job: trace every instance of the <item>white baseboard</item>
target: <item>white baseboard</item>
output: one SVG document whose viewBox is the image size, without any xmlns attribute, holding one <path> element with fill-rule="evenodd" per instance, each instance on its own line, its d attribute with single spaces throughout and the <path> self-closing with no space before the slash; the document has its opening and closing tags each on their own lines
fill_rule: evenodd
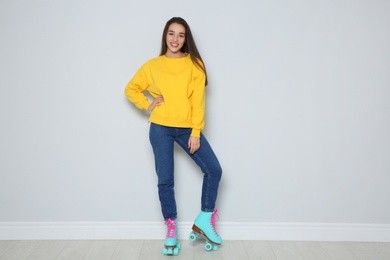
<svg viewBox="0 0 390 260">
<path fill-rule="evenodd" d="M 219 222 L 217 227 L 218 233 L 222 236 L 224 240 L 279 240 L 302 241 L 347 241 L 370 242 L 390 242 L 390 224 L 357 224 L 289 223 L 229 222 Z M 64 240 L 85 239 L 92 240 L 115 239 L 163 239 L 166 231 L 164 224 L 161 222 L 0 222 L 0 240 Z M 192 223 L 188 222 L 179 222 L 179 239 L 186 239 L 191 230 Z"/>
</svg>

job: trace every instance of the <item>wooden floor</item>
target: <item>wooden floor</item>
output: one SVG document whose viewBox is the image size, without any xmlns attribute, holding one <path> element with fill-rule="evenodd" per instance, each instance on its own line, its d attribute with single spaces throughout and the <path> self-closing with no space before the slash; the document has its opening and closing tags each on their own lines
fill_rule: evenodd
<svg viewBox="0 0 390 260">
<path fill-rule="evenodd" d="M 162 250 L 163 240 L 107 240 L 103 241 L 97 240 L 75 240 L 57 241 L 49 240 L 47 241 L 0 241 L 0 259 L 9 260 L 20 260 L 24 259 L 29 260 L 62 260 L 64 259 L 75 260 L 81 259 L 86 260 L 114 260 L 149 259 L 153 260 L 162 259 L 183 259 L 187 260 L 194 259 L 214 259 L 235 260 L 254 259 L 277 260 L 295 260 L 300 259 L 321 260 L 325 259 L 340 260 L 360 259 L 367 260 L 375 260 L 390 259 L 390 243 L 368 243 L 346 242 L 307 242 L 265 241 L 224 241 L 223 245 L 218 251 L 206 252 L 203 247 L 205 243 L 201 240 L 193 243 L 187 240 L 180 241 L 182 245 L 182 249 L 179 256 L 174 257 L 162 255 Z"/>
</svg>

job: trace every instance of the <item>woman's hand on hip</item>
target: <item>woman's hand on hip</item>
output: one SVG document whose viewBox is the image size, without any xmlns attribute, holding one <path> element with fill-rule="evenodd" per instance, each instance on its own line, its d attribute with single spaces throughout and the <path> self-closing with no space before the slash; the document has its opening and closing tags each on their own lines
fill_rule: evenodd
<svg viewBox="0 0 390 260">
<path fill-rule="evenodd" d="M 193 154 L 200 148 L 200 138 L 198 137 L 190 136 L 189 140 L 188 141 L 188 148 L 190 149 L 190 153 Z"/>
<path fill-rule="evenodd" d="M 163 101 L 164 103 L 164 98 L 161 96 L 157 96 L 159 97 L 156 97 L 148 108 L 148 111 L 152 111 L 156 106 L 160 106 Z"/>
</svg>

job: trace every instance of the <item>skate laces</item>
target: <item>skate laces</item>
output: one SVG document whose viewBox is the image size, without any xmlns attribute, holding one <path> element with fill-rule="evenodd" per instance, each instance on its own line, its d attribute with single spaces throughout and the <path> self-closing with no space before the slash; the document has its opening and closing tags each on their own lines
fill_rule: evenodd
<svg viewBox="0 0 390 260">
<path fill-rule="evenodd" d="M 165 222 L 166 226 L 167 224 L 168 229 L 167 234 L 167 238 L 174 238 L 176 234 L 176 224 L 175 220 L 167 219 Z"/>
<path fill-rule="evenodd" d="M 219 236 L 216 230 L 216 218 L 218 217 L 219 220 L 219 217 L 217 213 L 218 211 L 219 210 L 215 209 L 211 217 L 211 223 L 214 233 L 218 236 Z"/>
</svg>

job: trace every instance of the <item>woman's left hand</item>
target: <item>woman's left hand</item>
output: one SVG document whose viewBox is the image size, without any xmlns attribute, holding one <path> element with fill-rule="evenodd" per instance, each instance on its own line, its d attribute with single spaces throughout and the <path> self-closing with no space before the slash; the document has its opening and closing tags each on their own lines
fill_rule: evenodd
<svg viewBox="0 0 390 260">
<path fill-rule="evenodd" d="M 200 138 L 192 136 L 191 135 L 188 141 L 188 148 L 190 149 L 190 153 L 193 154 L 200 148 Z"/>
</svg>

